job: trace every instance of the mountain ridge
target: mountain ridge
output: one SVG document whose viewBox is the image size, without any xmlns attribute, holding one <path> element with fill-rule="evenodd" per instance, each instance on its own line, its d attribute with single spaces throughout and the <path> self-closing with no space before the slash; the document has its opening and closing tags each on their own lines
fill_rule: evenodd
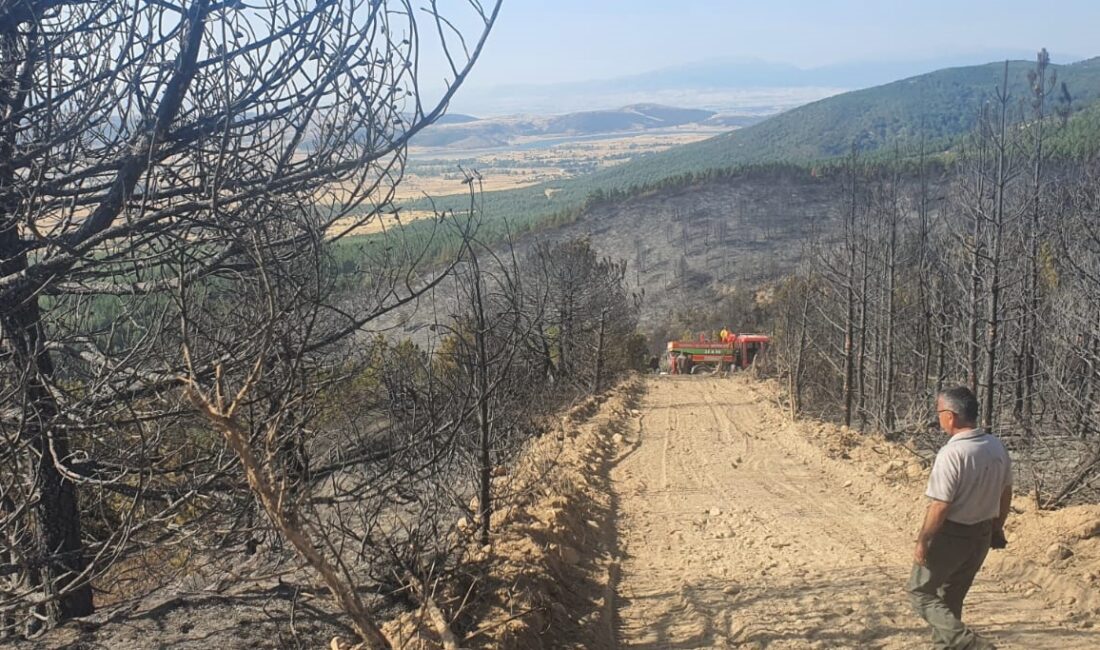
<svg viewBox="0 0 1100 650">
<path fill-rule="evenodd" d="M 895 80 L 950 68 L 980 65 L 985 62 L 1012 60 L 1034 60 L 1034 51 L 995 48 L 983 51 L 923 58 L 852 61 L 806 66 L 748 58 L 715 58 L 684 63 L 657 69 L 607 78 L 543 83 L 514 83 L 468 88 L 459 102 L 464 106 L 481 106 L 482 112 L 495 111 L 507 106 L 504 112 L 521 112 L 526 109 L 542 112 L 560 112 L 568 100 L 568 111 L 591 110 L 595 107 L 634 103 L 647 96 L 660 99 L 662 103 L 697 106 L 723 112 L 744 111 L 746 100 L 736 96 L 749 90 L 778 92 L 813 88 L 832 89 L 831 94 L 881 85 Z M 1057 53 L 1052 54 L 1054 61 L 1064 64 L 1085 58 Z M 773 106 L 791 108 L 790 104 L 776 97 L 771 100 Z M 819 92 L 813 99 L 823 96 Z"/>
<path fill-rule="evenodd" d="M 930 153 L 941 151 L 974 127 L 981 105 L 990 100 L 1003 78 L 1005 62 L 940 70 L 862 90 L 849 92 L 812 102 L 741 129 L 728 132 L 709 139 L 642 156 L 592 174 L 484 195 L 486 213 L 526 220 L 577 208 L 591 196 L 652 186 L 666 179 L 753 164 L 823 162 L 848 154 L 854 146 L 863 155 L 877 155 L 890 146 L 911 147 L 927 141 Z M 1070 89 L 1074 110 L 1087 109 L 1100 98 L 1100 56 L 1070 64 L 1049 66 L 1051 72 Z M 1029 85 L 1027 74 L 1036 65 L 1029 61 L 1007 62 L 1013 111 L 1024 112 Z M 440 197 L 436 205 L 449 206 L 447 197 Z M 1056 89 L 1051 100 L 1053 104 L 1060 89 Z"/>
</svg>

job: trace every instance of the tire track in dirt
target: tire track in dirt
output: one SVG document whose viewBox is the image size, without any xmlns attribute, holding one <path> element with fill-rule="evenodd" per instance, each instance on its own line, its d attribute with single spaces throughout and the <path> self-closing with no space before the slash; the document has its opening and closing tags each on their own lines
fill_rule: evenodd
<svg viewBox="0 0 1100 650">
<path fill-rule="evenodd" d="M 663 431 L 649 429 L 611 473 L 619 504 L 619 536 L 623 559 L 619 585 L 618 636 L 621 648 L 767 647 L 772 648 L 918 648 L 927 646 L 928 631 L 910 610 L 902 589 L 908 573 L 913 534 L 920 519 L 919 495 L 894 495 L 886 483 L 862 493 L 845 480 L 844 467 L 826 458 L 784 421 L 775 406 L 758 394 L 748 378 L 651 378 L 641 417 L 652 423 L 660 414 L 665 424 Z M 1003 591 L 995 581 L 981 575 L 969 600 L 966 617 L 1005 648 L 1093 648 L 1099 645 L 1095 633 L 1064 625 L 1059 612 L 1048 611 L 1044 602 Z"/>
</svg>

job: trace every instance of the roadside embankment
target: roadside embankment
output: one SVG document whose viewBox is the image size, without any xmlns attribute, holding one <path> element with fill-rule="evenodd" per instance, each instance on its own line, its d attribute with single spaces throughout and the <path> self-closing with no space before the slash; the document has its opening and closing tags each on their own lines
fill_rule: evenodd
<svg viewBox="0 0 1100 650">
<path fill-rule="evenodd" d="M 508 487 L 508 496 L 494 506 L 492 544 L 481 546 L 475 529 L 459 522 L 468 537 L 466 550 L 471 583 L 448 585 L 443 598 L 462 605 L 462 618 L 468 630 L 460 636 L 462 648 L 614 648 L 614 593 L 618 568 L 614 520 L 616 509 L 609 483 L 609 466 L 637 416 L 636 403 L 644 386 L 639 380 L 630 380 L 603 395 L 585 400 L 562 417 L 558 428 L 531 441 L 514 470 L 493 480 Z M 434 629 L 421 613 L 412 613 L 385 626 L 390 637 L 407 648 L 443 648 Z"/>
</svg>

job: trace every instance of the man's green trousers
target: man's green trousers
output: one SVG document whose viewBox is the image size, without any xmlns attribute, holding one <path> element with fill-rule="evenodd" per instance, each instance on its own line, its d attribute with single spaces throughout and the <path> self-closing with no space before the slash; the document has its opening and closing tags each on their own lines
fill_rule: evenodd
<svg viewBox="0 0 1100 650">
<path fill-rule="evenodd" d="M 925 566 L 914 564 L 907 587 L 911 602 L 916 610 L 932 627 L 934 648 L 953 649 L 966 649 L 975 642 L 975 635 L 962 621 L 963 602 L 989 550 L 992 530 L 992 521 L 968 525 L 947 521 L 939 533 L 933 538 L 928 549 Z"/>
</svg>

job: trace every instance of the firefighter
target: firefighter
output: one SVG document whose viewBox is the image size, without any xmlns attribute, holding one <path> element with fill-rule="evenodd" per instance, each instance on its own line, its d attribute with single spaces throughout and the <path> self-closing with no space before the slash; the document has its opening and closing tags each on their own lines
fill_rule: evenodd
<svg viewBox="0 0 1100 650">
<path fill-rule="evenodd" d="M 723 328 L 720 333 L 720 341 L 723 343 L 728 343 L 728 340 L 730 332 L 725 328 Z"/>
</svg>

